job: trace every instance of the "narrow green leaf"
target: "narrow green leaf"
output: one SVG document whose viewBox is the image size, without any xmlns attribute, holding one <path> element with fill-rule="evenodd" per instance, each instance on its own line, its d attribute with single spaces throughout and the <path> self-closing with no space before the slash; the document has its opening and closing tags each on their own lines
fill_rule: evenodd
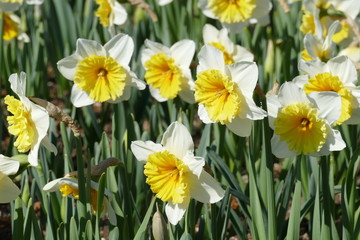
<svg viewBox="0 0 360 240">
<path fill-rule="evenodd" d="M 299 239 L 300 225 L 301 221 L 300 220 L 300 216 L 301 204 L 300 200 L 301 196 L 301 181 L 297 181 L 295 187 L 294 195 L 293 195 L 291 208 L 290 213 L 290 218 L 289 220 L 286 239 L 289 240 L 297 240 Z"/>
<path fill-rule="evenodd" d="M 134 240 L 138 240 L 143 239 L 144 234 L 145 235 L 147 228 L 149 222 L 153 211 L 154 205 L 156 201 L 156 199 L 154 196 L 153 198 L 148 209 L 142 222 L 134 238 Z"/>
</svg>

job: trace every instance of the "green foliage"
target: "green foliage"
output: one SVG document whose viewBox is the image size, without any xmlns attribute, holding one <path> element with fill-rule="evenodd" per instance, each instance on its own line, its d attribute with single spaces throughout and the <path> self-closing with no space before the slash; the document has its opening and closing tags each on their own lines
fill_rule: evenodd
<svg viewBox="0 0 360 240">
<path fill-rule="evenodd" d="M 0 86 L 8 94 L 12 94 L 7 80 L 11 73 L 23 71 L 27 73 L 27 95 L 42 98 L 54 103 L 76 120 L 82 130 L 80 137 L 76 137 L 65 124 L 52 121 L 50 129 L 50 140 L 57 146 L 59 153 L 55 156 L 42 147 L 39 153 L 40 166 L 36 168 L 27 167 L 15 180 L 21 185 L 22 194 L 11 204 L 12 239 L 100 239 L 104 237 L 111 239 L 152 239 L 151 220 L 154 213 L 155 201 L 159 203 L 161 213 L 165 216 L 165 204 L 155 198 L 145 180 L 142 163 L 137 162 L 130 149 L 131 142 L 137 140 L 160 142 L 163 133 L 172 121 L 181 121 L 191 131 L 196 147 L 196 155 L 206 158 L 206 168 L 222 185 L 226 192 L 225 197 L 217 204 L 203 204 L 192 200 L 186 215 L 177 226 L 168 226 L 170 239 L 225 239 L 237 235 L 242 239 L 299 239 L 300 235 L 306 233 L 313 239 L 360 239 L 360 205 L 359 188 L 357 184 L 360 159 L 359 136 L 359 125 L 337 127 L 346 141 L 347 148 L 328 157 L 316 158 L 307 156 L 285 159 L 276 159 L 271 152 L 270 140 L 272 133 L 267 118 L 254 123 L 251 136 L 245 139 L 237 136 L 219 124 L 203 125 L 197 116 L 197 104 L 188 104 L 177 98 L 164 103 L 156 102 L 151 96 L 148 89 L 141 91 L 133 90 L 129 101 L 114 104 L 106 103 L 80 108 L 73 107 L 70 101 L 72 83 L 63 77 L 57 69 L 57 62 L 75 51 L 77 38 L 93 39 L 103 44 L 110 39 L 110 33 L 100 25 L 94 14 L 96 5 L 94 0 L 45 0 L 42 6 L 25 5 L 15 13 L 20 15 L 31 42 L 22 45 L 16 40 L 6 43 L 0 38 Z M 287 82 L 299 74 L 297 67 L 298 56 L 303 47 L 303 34 L 299 32 L 301 3 L 293 3 L 289 12 L 285 12 L 277 0 L 273 2 L 269 26 L 250 25 L 239 34 L 230 34 L 231 39 L 252 51 L 259 69 L 259 88 L 265 94 L 277 83 Z M 197 0 L 182 1 L 178 0 L 162 8 L 153 0 L 148 3 L 159 18 L 155 23 L 144 10 L 124 2 L 129 15 L 126 24 L 117 30 L 131 35 L 136 48 L 129 67 L 142 79 L 144 74 L 140 56 L 145 38 L 160 42 L 168 46 L 187 37 L 195 41 L 198 53 L 203 44 L 202 27 L 206 22 L 220 27 L 219 23 L 205 17 L 197 7 Z M 46 183 L 74 171 L 78 171 L 79 199 L 63 198 L 60 192 L 47 193 L 42 190 Z M 2 103 L 0 136 L 3 141 L 7 141 L 3 154 L 10 156 L 19 154 L 13 146 L 14 139 L 6 132 L 7 125 L 5 108 Z M 90 168 L 111 157 L 118 159 L 120 164 L 109 167 L 102 175 L 90 178 L 89 174 Z M 113 196 L 108 199 L 116 215 L 117 225 L 113 227 L 102 213 L 107 189 Z M 90 200 L 91 193 L 90 180 L 99 182 L 96 214 L 92 208 Z M 266 109 L 266 103 L 262 96 L 253 94 L 256 104 Z M 195 55 L 191 70 L 195 79 L 197 59 Z M 0 37 L 3 31 L 3 16 L 0 20 Z"/>
</svg>

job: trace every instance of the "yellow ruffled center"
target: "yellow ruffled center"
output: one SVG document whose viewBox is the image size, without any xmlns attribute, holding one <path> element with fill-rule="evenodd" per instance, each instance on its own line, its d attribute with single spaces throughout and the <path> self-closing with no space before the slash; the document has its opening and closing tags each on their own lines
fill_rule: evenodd
<svg viewBox="0 0 360 240">
<path fill-rule="evenodd" d="M 242 22 L 246 21 L 252 17 L 253 12 L 256 7 L 256 0 L 208 0 L 208 6 L 209 8 L 216 17 L 222 22 L 230 24 L 235 23 Z"/>
<path fill-rule="evenodd" d="M 305 11 L 302 17 L 302 22 L 300 26 L 300 31 L 305 34 L 309 33 L 314 34 L 315 34 L 315 27 L 316 29 L 315 23 L 314 16 L 310 13 L 306 11 Z"/>
<path fill-rule="evenodd" d="M 224 59 L 226 65 L 230 65 L 234 63 L 235 62 L 233 58 L 232 54 L 229 53 L 221 43 L 217 42 L 209 42 L 211 43 L 207 43 L 212 46 L 213 46 L 219 50 L 223 53 Z"/>
<path fill-rule="evenodd" d="M 31 111 L 27 109 L 25 105 L 21 101 L 16 99 L 12 96 L 7 95 L 4 100 L 7 106 L 7 110 L 14 116 L 8 116 L 7 119 L 9 125 L 8 128 L 9 133 L 17 137 L 16 142 L 15 140 L 14 145 L 18 150 L 18 151 L 23 153 L 29 151 L 32 145 L 36 141 L 37 137 L 37 131 L 34 123 L 31 117 Z"/>
<path fill-rule="evenodd" d="M 144 66 L 146 69 L 145 78 L 148 85 L 152 84 L 152 88 L 159 89 L 160 95 L 168 99 L 172 99 L 176 97 L 181 90 L 182 78 L 182 73 L 178 66 L 175 63 L 174 59 L 169 57 L 162 53 L 151 55 L 150 59 L 145 62 Z"/>
<path fill-rule="evenodd" d="M 190 187 L 188 181 L 187 183 L 186 175 L 189 171 L 188 165 L 186 165 L 174 155 L 166 150 L 162 152 L 157 152 L 149 155 L 145 166 L 144 173 L 147 176 L 146 183 L 150 185 L 152 192 L 156 193 L 156 197 L 160 199 L 165 202 L 170 201 L 174 204 L 179 204 L 183 203 L 184 199 L 189 196 L 189 191 Z"/>
<path fill-rule="evenodd" d="M 333 35 L 332 40 L 333 41 L 338 44 L 339 43 L 350 36 L 350 28 L 346 21 L 342 21 L 340 22 L 341 28 L 341 30 Z"/>
<path fill-rule="evenodd" d="M 285 107 L 280 110 L 277 117 L 274 122 L 275 130 L 275 134 L 279 135 L 281 140 L 286 142 L 288 144 L 289 150 L 298 152 L 296 154 L 307 154 L 314 153 L 319 151 L 326 141 L 327 133 L 326 121 L 318 117 L 318 110 L 312 107 L 307 103 L 294 103 Z"/>
<path fill-rule="evenodd" d="M 74 187 L 69 184 L 64 184 L 60 186 L 59 189 L 63 197 L 69 196 L 70 195 L 76 199 L 79 199 L 79 192 L 78 188 Z M 98 194 L 96 190 L 95 189 L 91 189 L 90 192 L 90 200 L 91 204 L 93 207 L 94 212 L 96 212 L 97 206 L 97 196 Z"/>
<path fill-rule="evenodd" d="M 4 22 L 3 35 L 3 39 L 7 41 L 9 41 L 18 36 L 19 35 L 19 31 L 18 24 L 14 21 L 13 21 L 9 15 L 10 14 L 5 13 L 4 16 Z M 1 10 L 0 12 L 0 20 L 1 18 Z"/>
<path fill-rule="evenodd" d="M 308 83 L 304 85 L 304 91 L 308 94 L 315 91 L 317 92 L 328 91 L 332 91 L 337 93 L 340 95 L 342 104 L 341 113 L 340 117 L 336 123 L 337 125 L 341 124 L 345 121 L 351 117 L 352 111 L 352 96 L 349 90 L 345 88 L 343 83 L 338 76 L 334 76 L 330 73 L 326 72 L 322 73 L 316 75 L 308 80 Z"/>
<path fill-rule="evenodd" d="M 306 61 L 314 60 L 310 55 L 306 49 L 305 48 L 302 52 L 301 50 L 301 58 Z"/>
<path fill-rule="evenodd" d="M 195 99 L 199 104 L 203 104 L 206 109 L 209 116 L 212 121 L 216 122 L 220 122 L 222 124 L 226 124 L 230 122 L 239 114 L 240 110 L 240 104 L 243 98 L 241 93 L 236 83 L 230 80 L 229 77 L 218 70 L 206 70 L 197 74 L 197 79 L 195 83 Z"/>
<path fill-rule="evenodd" d="M 96 0 L 96 2 L 99 6 L 95 13 L 95 17 L 96 16 L 99 18 L 100 22 L 100 24 L 104 26 L 104 27 L 108 27 L 110 23 L 110 15 L 112 11 L 112 9 L 110 5 L 108 0 Z"/>
<path fill-rule="evenodd" d="M 121 96 L 122 96 L 126 83 L 126 79 L 127 75 L 126 71 L 116 60 L 111 57 L 97 56 L 94 55 L 83 59 L 79 62 L 75 72 L 74 81 L 80 89 L 88 93 L 90 98 L 98 102 L 102 102 L 110 100 L 115 100 Z"/>
</svg>

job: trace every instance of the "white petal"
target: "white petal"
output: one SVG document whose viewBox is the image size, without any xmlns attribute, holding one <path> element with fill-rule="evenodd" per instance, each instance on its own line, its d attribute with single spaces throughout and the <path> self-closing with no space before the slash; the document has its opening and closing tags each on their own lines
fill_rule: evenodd
<svg viewBox="0 0 360 240">
<path fill-rule="evenodd" d="M 168 220 L 171 224 L 175 225 L 180 221 L 184 214 L 189 204 L 190 199 L 188 198 L 186 198 L 182 204 L 173 204 L 170 202 L 168 202 L 165 208 L 165 210 Z"/>
<path fill-rule="evenodd" d="M 323 44 L 323 50 L 329 50 L 335 45 L 336 45 L 332 40 L 333 35 L 340 29 L 340 24 L 338 20 L 334 22 L 333 22 L 329 28 L 328 32 Z"/>
<path fill-rule="evenodd" d="M 176 121 L 171 124 L 167 129 L 164 134 L 161 143 L 162 145 L 179 159 L 183 159 L 184 156 L 189 152 L 193 153 L 194 149 L 194 144 L 191 136 L 187 128 L 182 124 Z"/>
<path fill-rule="evenodd" d="M 74 84 L 71 91 L 71 101 L 75 107 L 79 108 L 80 107 L 87 106 L 92 104 L 96 102 L 94 100 L 90 98 L 88 94 L 77 87 L 77 84 Z"/>
<path fill-rule="evenodd" d="M 345 148 L 346 146 L 346 144 L 342 138 L 342 137 L 339 131 L 337 130 L 332 130 L 333 135 L 334 139 L 334 140 L 330 142 L 330 146 L 329 150 L 332 151 L 339 151 Z"/>
<path fill-rule="evenodd" d="M 59 71 L 66 79 L 73 80 L 75 75 L 78 62 L 82 60 L 82 57 L 76 53 L 64 58 L 57 62 L 57 66 Z"/>
<path fill-rule="evenodd" d="M 163 97 L 160 93 L 160 89 L 158 88 L 153 88 L 152 85 L 149 85 L 150 94 L 159 102 L 164 102 L 168 100 L 167 98 Z"/>
<path fill-rule="evenodd" d="M 199 179 L 198 179 L 194 176 L 192 177 L 190 193 L 191 197 L 192 197 L 198 201 L 205 203 L 214 203 L 220 201 L 224 196 L 224 192 L 225 192 L 221 187 L 219 183 L 209 174 L 207 172 L 203 170 L 201 174 Z"/>
<path fill-rule="evenodd" d="M 308 83 L 309 77 L 308 75 L 301 75 L 296 77 L 291 81 L 294 83 L 300 88 L 303 88 L 304 85 Z"/>
<path fill-rule="evenodd" d="M 51 152 L 55 153 L 53 154 L 56 155 L 57 155 L 57 149 L 55 145 L 51 143 L 51 142 L 48 136 L 47 135 L 42 139 L 41 143 L 45 148 Z"/>
<path fill-rule="evenodd" d="M 0 203 L 7 203 L 17 198 L 21 192 L 19 188 L 15 185 L 9 177 L 4 174 L 0 172 Z"/>
<path fill-rule="evenodd" d="M 21 96 L 25 96 L 26 88 L 26 75 L 24 72 L 20 72 L 20 78 L 17 73 L 11 74 L 9 78 L 10 86 L 14 93 L 15 92 L 19 97 Z"/>
<path fill-rule="evenodd" d="M 340 10 L 344 12 L 348 15 L 353 19 L 356 19 L 356 17 L 359 13 L 360 9 L 360 1 L 354 0 L 352 1 L 336 1 L 336 3 L 337 3 L 335 7 Z"/>
<path fill-rule="evenodd" d="M 199 157 L 195 156 L 194 155 L 192 152 L 188 152 L 182 159 L 182 160 L 186 166 L 187 165 L 192 173 L 198 178 L 199 178 L 201 173 L 203 170 L 203 166 L 205 165 L 205 161 L 203 157 Z"/>
<path fill-rule="evenodd" d="M 243 47 L 236 45 L 235 50 L 235 55 L 233 57 L 234 61 L 237 62 L 243 61 L 252 62 L 254 60 L 254 56 L 250 51 Z"/>
<path fill-rule="evenodd" d="M 191 104 L 195 103 L 194 92 L 195 91 L 188 89 L 190 88 L 184 88 L 177 94 L 179 95 L 181 99 L 190 104 Z"/>
<path fill-rule="evenodd" d="M 129 70 L 129 74 L 131 78 L 130 82 L 128 84 L 131 86 L 135 87 L 140 90 L 144 90 L 146 87 L 146 83 L 142 80 L 138 79 L 138 78 L 134 72 L 130 71 Z"/>
<path fill-rule="evenodd" d="M 132 152 L 138 161 L 145 162 L 147 161 L 149 155 L 153 153 L 160 152 L 162 152 L 164 149 L 161 144 L 157 144 L 151 141 L 145 141 L 147 142 L 139 141 L 133 141 L 130 147 Z"/>
<path fill-rule="evenodd" d="M 268 0 L 257 0 L 256 2 L 256 6 L 252 13 L 252 17 L 257 19 L 262 18 L 267 15 L 268 15 L 272 7 L 272 3 Z"/>
<path fill-rule="evenodd" d="M 298 70 L 306 73 L 312 77 L 320 73 L 327 72 L 329 72 L 327 67 L 326 64 L 317 59 L 318 60 L 314 60 L 305 62 L 305 61 L 301 59 L 299 62 L 299 66 L 297 67 L 300 69 Z"/>
<path fill-rule="evenodd" d="M 133 53 L 134 48 L 134 44 L 132 38 L 127 35 L 123 34 L 119 34 L 115 36 L 104 45 L 104 47 L 111 57 L 113 58 L 123 66 L 128 66 L 129 63 Z"/>
<path fill-rule="evenodd" d="M 289 105 L 293 103 L 299 103 L 304 102 L 309 103 L 309 101 L 304 91 L 294 84 L 295 83 L 289 82 L 285 82 L 280 88 L 279 92 L 278 99 L 282 106 L 285 106 Z"/>
<path fill-rule="evenodd" d="M 357 82 L 357 72 L 355 67 L 351 60 L 349 59 L 345 56 L 339 56 L 329 60 L 327 64 L 332 74 L 339 77 L 340 81 L 342 81 L 345 85 L 348 84 L 356 84 Z"/>
<path fill-rule="evenodd" d="M 112 6 L 112 13 L 110 14 L 113 14 L 113 24 L 118 25 L 124 24 L 127 19 L 127 14 L 126 9 L 118 2 L 116 0 L 114 6 Z"/>
<path fill-rule="evenodd" d="M 211 42 L 219 42 L 218 33 L 219 35 L 219 30 L 217 28 L 210 24 L 205 24 L 202 31 L 203 39 L 204 43 L 207 44 Z"/>
<path fill-rule="evenodd" d="M 231 123 L 226 124 L 227 128 L 235 134 L 242 137 L 246 137 L 250 135 L 252 127 L 252 120 L 245 118 L 241 118 L 237 117 L 233 119 Z"/>
<path fill-rule="evenodd" d="M 226 23 L 222 23 L 223 27 L 225 27 L 228 31 L 230 33 L 240 33 L 243 29 L 245 27 L 250 24 L 248 23 L 250 22 L 246 21 L 244 22 L 239 22 L 230 24 Z"/>
<path fill-rule="evenodd" d="M 76 179 L 72 178 L 68 178 L 64 177 L 65 178 L 60 178 L 53 180 L 45 185 L 43 188 L 43 190 L 49 192 L 53 192 L 59 190 L 60 186 L 64 184 L 68 184 L 74 188 L 78 188 L 78 182 Z"/>
<path fill-rule="evenodd" d="M 102 56 L 106 57 L 107 55 L 105 48 L 100 44 L 97 42 L 92 40 L 82 39 L 78 39 L 77 41 L 76 54 L 80 55 L 82 58 L 86 58 L 94 55 L 98 56 Z"/>
<path fill-rule="evenodd" d="M 319 56 L 318 55 L 317 53 L 322 51 L 322 42 L 315 36 L 309 33 L 305 35 L 304 40 L 304 47 L 308 53 L 311 57 L 311 58 L 315 59 Z"/>
<path fill-rule="evenodd" d="M 278 114 L 278 112 L 281 107 L 281 105 L 278 99 L 277 95 L 267 95 L 266 98 L 267 106 L 268 118 L 269 122 L 269 126 L 273 129 L 274 129 L 274 121 Z"/>
<path fill-rule="evenodd" d="M 174 0 L 158 0 L 158 4 L 161 6 L 167 5 L 168 4 L 172 2 Z"/>
<path fill-rule="evenodd" d="M 239 62 L 232 65 L 226 67 L 230 70 L 232 81 L 236 82 L 239 87 L 244 94 L 248 93 L 252 96 L 254 90 L 258 79 L 258 69 L 256 63 L 252 62 Z"/>
<path fill-rule="evenodd" d="M 246 113 L 245 117 L 251 120 L 259 120 L 264 119 L 267 115 L 266 111 L 256 105 L 252 98 L 246 98 L 247 109 L 248 107 L 249 111 Z"/>
<path fill-rule="evenodd" d="M 181 65 L 186 67 L 190 66 L 192 60 L 195 52 L 195 42 L 191 40 L 187 39 L 185 39 L 175 43 L 170 49 L 171 53 L 171 56 L 174 60 L 177 65 Z"/>
<path fill-rule="evenodd" d="M 272 153 L 278 158 L 286 158 L 290 157 L 295 156 L 298 154 L 294 151 L 289 150 L 288 145 L 285 141 L 280 140 L 280 137 L 274 133 L 274 134 L 271 140 L 271 145 Z"/>
<path fill-rule="evenodd" d="M 213 19 L 217 19 L 217 18 L 209 8 L 208 5 L 208 1 L 206 0 L 199 0 L 198 4 L 198 8 L 200 8 L 205 16 L 206 16 Z"/>
<path fill-rule="evenodd" d="M 159 53 L 165 53 L 163 54 L 171 56 L 171 52 L 169 48 L 159 43 L 146 39 L 144 43 L 145 47 L 152 51 L 152 53 L 151 55 Z"/>
<path fill-rule="evenodd" d="M 198 55 L 199 63 L 198 67 L 197 68 L 197 73 L 201 72 L 202 71 L 210 69 L 219 70 L 224 73 L 225 71 L 225 66 L 223 54 L 221 51 L 214 47 L 210 45 L 206 45 L 201 48 L 201 49 Z"/>
<path fill-rule="evenodd" d="M 352 110 L 352 114 L 350 118 L 343 123 L 346 124 L 360 124 L 360 108 L 356 108 Z"/>
<path fill-rule="evenodd" d="M 194 83 L 192 79 L 191 80 L 191 76 L 190 69 L 188 72 L 190 76 L 190 78 L 187 78 L 183 80 L 183 84 L 181 85 L 181 89 L 182 89 L 178 94 L 182 100 L 183 100 L 188 103 L 192 104 L 195 103 L 194 90 Z"/>
<path fill-rule="evenodd" d="M 322 118 L 326 119 L 330 125 L 336 123 L 339 118 L 341 114 L 341 110 L 342 106 L 341 102 L 341 98 L 337 93 L 333 92 L 311 92 L 308 96 L 313 102 L 317 107 L 319 110 L 319 117 Z"/>
<path fill-rule="evenodd" d="M 339 151 L 345 148 L 346 146 L 345 142 L 343 140 L 339 131 L 331 129 L 331 128 L 328 124 L 327 129 L 328 127 L 328 133 L 327 138 L 325 143 L 322 147 L 319 152 L 313 153 L 309 155 L 316 157 L 327 155 L 329 155 L 331 151 Z"/>
<path fill-rule="evenodd" d="M 0 155 L 0 173 L 2 173 L 6 175 L 12 175 L 16 173 L 17 173 L 18 170 L 20 165 L 19 161 L 12 159 L 1 154 Z"/>
<path fill-rule="evenodd" d="M 198 109 L 198 115 L 201 121 L 206 124 L 214 123 L 210 118 L 208 114 L 206 109 L 203 104 L 199 104 Z"/>
</svg>

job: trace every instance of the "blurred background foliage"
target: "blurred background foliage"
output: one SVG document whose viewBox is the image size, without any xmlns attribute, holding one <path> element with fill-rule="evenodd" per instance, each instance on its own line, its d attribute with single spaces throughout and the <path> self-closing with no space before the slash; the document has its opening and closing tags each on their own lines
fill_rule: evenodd
<svg viewBox="0 0 360 240">
<path fill-rule="evenodd" d="M 360 239 L 359 176 L 359 126 L 339 126 L 340 131 L 347 145 L 346 149 L 321 158 L 302 156 L 286 159 L 277 159 L 271 154 L 270 141 L 272 133 L 266 120 L 255 122 L 250 138 L 237 137 L 223 126 L 216 124 L 206 125 L 201 123 L 197 115 L 197 106 L 186 103 L 178 98 L 161 103 L 155 101 L 147 89 L 143 91 L 134 90 L 129 101 L 116 104 L 105 103 L 79 108 L 73 107 L 70 101 L 70 92 L 72 84 L 59 73 L 56 66 L 57 61 L 74 53 L 77 38 L 93 39 L 103 44 L 111 38 L 107 29 L 101 26 L 93 13 L 97 7 L 94 0 L 46 0 L 41 6 L 23 5 L 17 12 L 21 19 L 21 25 L 30 38 L 30 43 L 22 43 L 15 39 L 9 42 L 0 40 L 1 129 L 2 153 L 8 156 L 19 155 L 13 145 L 14 138 L 8 134 L 6 118 L 7 114 L 3 101 L 5 95 L 11 93 L 8 78 L 14 72 L 26 71 L 27 77 L 27 95 L 45 99 L 55 104 L 75 119 L 81 129 L 81 136 L 77 137 L 62 123 L 51 119 L 50 136 L 59 151 L 57 157 L 42 148 L 39 153 L 40 168 L 28 168 L 16 178 L 22 190 L 21 196 L 10 205 L 12 239 L 98 239 L 102 237 L 112 239 L 152 239 L 151 218 L 155 211 L 155 201 L 164 215 L 164 203 L 154 199 L 143 174 L 143 164 L 136 161 L 129 148 L 131 141 L 136 140 L 160 141 L 163 133 L 172 121 L 180 120 L 191 131 L 196 147 L 196 155 L 205 157 L 208 169 L 222 184 L 227 193 L 223 200 L 210 206 L 192 200 L 184 219 L 176 226 L 167 225 L 170 239 L 226 239 L 237 236 L 237 239 L 350 239 Z M 270 13 L 270 22 L 269 26 L 251 25 L 238 34 L 229 35 L 233 41 L 247 48 L 254 54 L 259 70 L 258 88 L 254 96 L 257 105 L 266 108 L 263 94 L 272 89 L 275 84 L 290 81 L 299 74 L 297 67 L 300 52 L 303 48 L 303 35 L 299 30 L 302 14 L 302 2 L 291 3 L 290 11 L 286 13 L 278 1 L 273 1 L 273 8 Z M 195 0 L 182 1 L 174 0 L 171 4 L 161 7 L 153 0 L 148 3 L 159 19 L 155 22 L 144 10 L 127 2 L 123 3 L 128 13 L 127 23 L 116 29 L 131 36 L 136 44 L 130 67 L 141 80 L 144 76 L 144 70 L 141 64 L 140 55 L 145 38 L 170 46 L 177 41 L 187 38 L 195 40 L 197 53 L 203 44 L 202 29 L 206 22 L 221 28 L 220 22 L 204 17 Z M 90 202 L 90 189 L 83 187 L 80 191 L 85 194 L 78 200 L 62 197 L 60 192 L 46 193 L 42 189 L 47 182 L 76 170 L 88 169 L 109 157 L 119 158 L 121 164 L 109 168 L 101 177 L 93 178 L 113 193 L 112 205 L 117 217 L 117 226 L 112 226 L 106 218 L 92 212 Z M 195 80 L 197 60 L 196 53 L 191 68 Z M 89 182 L 91 177 L 79 176 L 79 181 Z"/>
</svg>

